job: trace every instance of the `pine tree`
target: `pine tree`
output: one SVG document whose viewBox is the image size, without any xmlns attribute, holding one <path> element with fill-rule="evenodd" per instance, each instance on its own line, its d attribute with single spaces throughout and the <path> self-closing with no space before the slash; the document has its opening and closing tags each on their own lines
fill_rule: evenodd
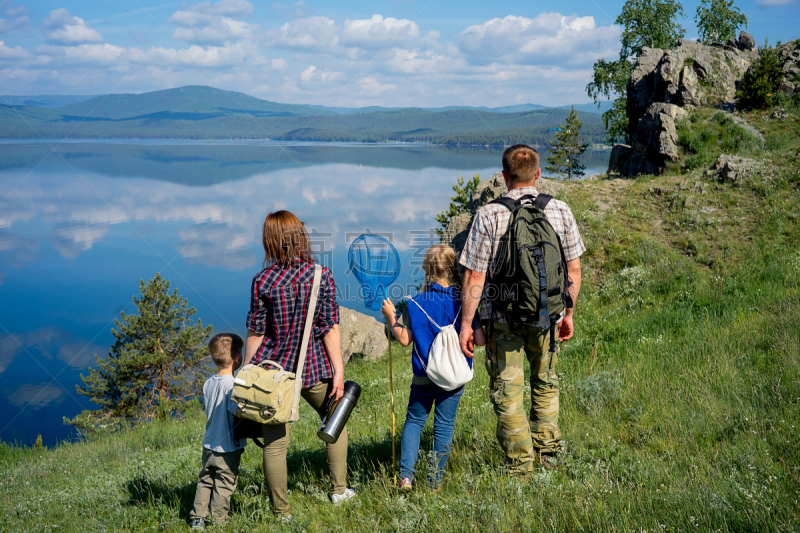
<svg viewBox="0 0 800 533">
<path fill-rule="evenodd" d="M 169 417 L 173 412 L 186 410 L 189 400 L 201 393 L 203 382 L 211 372 L 206 343 L 214 327 L 204 327 L 199 319 L 195 325 L 191 319 L 197 310 L 188 306 L 188 300 L 178 294 L 177 289 L 169 293 L 170 282 L 157 275 L 147 283 L 142 280 L 140 285 L 141 297 L 132 297 L 139 314 L 126 315 L 123 311 L 112 332 L 116 340 L 107 358 L 95 357 L 99 368 L 89 368 L 89 376 L 80 375 L 84 386 L 76 385 L 79 393 L 89 397 L 102 408 L 98 411 L 85 411 L 73 419 L 64 421 L 89 434 L 101 426 L 118 428 L 128 426 L 134 422 L 160 416 Z"/>
<path fill-rule="evenodd" d="M 440 223 L 441 227 L 435 231 L 441 238 L 451 218 L 453 218 L 463 213 L 467 212 L 470 199 L 472 194 L 475 190 L 480 182 L 480 174 L 476 174 L 469 180 L 465 184 L 463 176 L 459 178 L 457 182 L 452 188 L 457 195 L 451 197 L 451 201 L 448 210 L 436 215 L 436 221 Z"/>
<path fill-rule="evenodd" d="M 549 172 L 559 174 L 569 180 L 585 176 L 585 166 L 580 163 L 580 156 L 587 150 L 588 144 L 579 143 L 578 139 L 582 125 L 573 106 L 565 121 L 561 127 L 561 131 L 556 133 L 556 142 L 550 146 L 546 169 Z"/>
</svg>

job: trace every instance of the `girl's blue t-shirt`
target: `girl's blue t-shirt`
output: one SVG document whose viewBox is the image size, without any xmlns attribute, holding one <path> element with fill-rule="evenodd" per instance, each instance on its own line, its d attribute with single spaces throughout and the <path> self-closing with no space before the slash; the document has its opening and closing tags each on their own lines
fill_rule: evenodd
<svg viewBox="0 0 800 533">
<path fill-rule="evenodd" d="M 461 316 L 460 312 L 462 304 L 460 292 L 452 287 L 444 287 L 435 283 L 430 286 L 429 290 L 414 297 L 413 300 L 440 326 L 455 324 L 456 331 L 460 333 L 461 325 Z M 413 374 L 417 376 L 427 376 L 426 370 L 428 361 L 428 353 L 435 337 L 440 331 L 413 302 L 408 302 L 406 311 L 398 322 L 405 327 L 411 329 L 413 337 L 412 364 Z M 476 313 L 473 323 L 473 329 L 480 327 L 479 319 Z M 465 356 L 471 369 L 474 360 Z"/>
</svg>

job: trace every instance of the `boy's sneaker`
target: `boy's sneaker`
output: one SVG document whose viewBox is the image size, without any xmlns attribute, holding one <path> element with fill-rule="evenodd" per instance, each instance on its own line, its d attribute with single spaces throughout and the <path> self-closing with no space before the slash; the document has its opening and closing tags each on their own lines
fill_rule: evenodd
<svg viewBox="0 0 800 533">
<path fill-rule="evenodd" d="M 351 488 L 346 488 L 343 494 L 331 494 L 331 500 L 334 505 L 338 505 L 355 497 L 357 492 Z"/>
<path fill-rule="evenodd" d="M 205 520 L 201 518 L 196 518 L 191 521 L 190 525 L 191 529 L 201 529 L 201 530 L 205 529 Z"/>
<path fill-rule="evenodd" d="M 407 478 L 402 478 L 398 484 L 398 488 L 402 491 L 407 493 L 412 491 L 412 483 L 411 479 Z"/>
</svg>

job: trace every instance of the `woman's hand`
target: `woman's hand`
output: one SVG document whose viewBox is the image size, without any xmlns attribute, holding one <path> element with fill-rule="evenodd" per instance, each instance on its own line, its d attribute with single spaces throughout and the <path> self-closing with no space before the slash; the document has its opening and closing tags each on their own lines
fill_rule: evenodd
<svg viewBox="0 0 800 533">
<path fill-rule="evenodd" d="M 343 396 L 344 386 L 344 379 L 343 374 L 341 374 L 334 372 L 333 381 L 332 391 L 329 397 L 334 398 L 335 401 L 338 401 Z"/>
<path fill-rule="evenodd" d="M 382 312 L 391 326 L 394 322 L 397 316 L 396 311 L 394 304 L 388 299 L 383 300 Z"/>
<path fill-rule="evenodd" d="M 329 397 L 333 397 L 337 400 L 343 396 L 344 382 L 344 367 L 341 352 L 341 336 L 338 324 L 335 324 L 333 327 L 323 339 L 323 343 L 325 347 L 331 366 L 333 374 L 333 388 Z"/>
</svg>

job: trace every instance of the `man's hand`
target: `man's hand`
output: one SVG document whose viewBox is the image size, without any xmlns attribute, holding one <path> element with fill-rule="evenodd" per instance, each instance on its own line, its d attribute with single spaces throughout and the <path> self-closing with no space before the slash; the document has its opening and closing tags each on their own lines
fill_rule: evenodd
<svg viewBox="0 0 800 533">
<path fill-rule="evenodd" d="M 473 330 L 471 325 L 466 325 L 462 324 L 459 336 L 460 344 L 462 351 L 466 357 L 473 358 L 474 356 L 474 339 Z"/>
<path fill-rule="evenodd" d="M 485 282 L 486 274 L 472 271 L 466 268 L 463 279 L 462 294 L 462 315 L 461 328 L 459 336 L 460 344 L 462 351 L 466 357 L 474 358 L 474 337 L 472 325 L 473 320 L 479 305 Z"/>
<path fill-rule="evenodd" d="M 558 340 L 563 341 L 570 339 L 573 335 L 574 329 L 572 316 L 565 316 L 559 325 L 558 330 Z"/>
</svg>

